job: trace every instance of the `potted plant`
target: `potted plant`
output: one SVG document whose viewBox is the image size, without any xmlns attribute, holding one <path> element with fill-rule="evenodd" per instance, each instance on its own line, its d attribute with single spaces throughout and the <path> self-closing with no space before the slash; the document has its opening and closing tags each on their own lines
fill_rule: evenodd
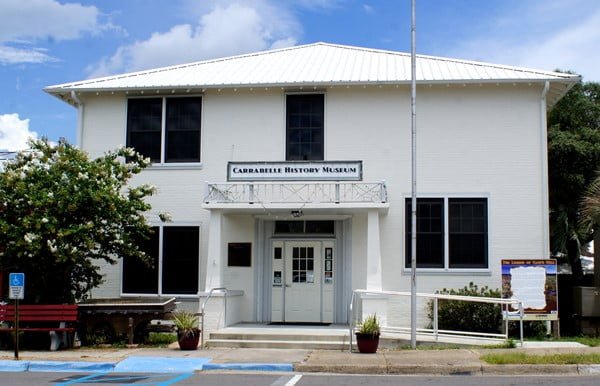
<svg viewBox="0 0 600 386">
<path fill-rule="evenodd" d="M 184 311 L 173 312 L 172 319 L 177 329 L 178 342 L 181 350 L 195 350 L 197 349 L 200 336 L 200 329 L 198 326 L 198 317 L 192 313 Z"/>
<path fill-rule="evenodd" d="M 360 353 L 375 353 L 378 347 L 380 334 L 380 326 L 376 314 L 367 316 L 359 325 L 358 329 L 355 333 L 357 341 L 358 348 Z"/>
</svg>

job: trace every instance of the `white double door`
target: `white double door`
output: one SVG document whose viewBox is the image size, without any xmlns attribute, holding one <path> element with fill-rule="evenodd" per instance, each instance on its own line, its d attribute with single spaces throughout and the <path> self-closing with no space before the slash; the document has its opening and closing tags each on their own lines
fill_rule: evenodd
<svg viewBox="0 0 600 386">
<path fill-rule="evenodd" d="M 322 261 L 321 242 L 305 241 L 297 242 L 285 242 L 284 264 L 285 266 L 285 285 L 284 289 L 285 317 L 285 322 L 321 322 L 322 298 Z"/>
</svg>

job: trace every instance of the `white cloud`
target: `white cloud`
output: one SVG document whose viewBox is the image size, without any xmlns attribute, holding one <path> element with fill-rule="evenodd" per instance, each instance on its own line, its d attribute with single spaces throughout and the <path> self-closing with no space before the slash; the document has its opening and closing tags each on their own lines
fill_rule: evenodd
<svg viewBox="0 0 600 386">
<path fill-rule="evenodd" d="M 41 48 L 35 48 L 24 49 L 0 45 L 0 64 L 7 64 L 30 63 L 39 63 L 56 61 L 56 59 L 46 54 L 46 50 Z"/>
<path fill-rule="evenodd" d="M 588 81 L 600 81 L 600 51 L 598 47 L 600 40 L 600 4 L 596 3 L 591 7 L 575 7 L 569 2 L 555 2 L 552 7 L 528 7 L 511 12 L 510 18 L 506 15 L 500 15 L 489 23 L 490 29 L 479 34 L 485 38 L 478 37 L 461 42 L 449 55 L 464 58 L 550 70 L 571 70 L 580 74 Z"/>
<path fill-rule="evenodd" d="M 200 17 L 196 25 L 188 24 L 174 25 L 169 31 L 153 33 L 149 39 L 121 47 L 109 58 L 105 58 L 95 66 L 88 68 L 91 78 L 126 71 L 132 71 L 225 56 L 294 45 L 297 41 L 300 28 L 297 22 L 286 9 L 277 7 L 263 1 L 231 2 L 219 2 L 211 10 Z"/>
<path fill-rule="evenodd" d="M 30 131 L 29 124 L 29 119 L 20 119 L 18 114 L 14 113 L 15 114 L 6 114 L 0 115 L 0 149 L 3 150 L 16 151 L 26 149 L 28 148 L 27 144 L 27 140 L 32 137 L 37 139 L 38 135 L 36 132 Z"/>
<path fill-rule="evenodd" d="M 371 5 L 367 4 L 363 4 L 363 9 L 365 13 L 370 14 L 374 12 L 374 8 Z"/>
<path fill-rule="evenodd" d="M 68 3 L 62 4 L 54 0 L 28 0 L 24 1 L 6 0 L 0 0 L 0 12 L 2 19 L 0 26 L 0 64 L 27 63 L 38 63 L 56 60 L 49 55 L 30 45 L 38 41 L 56 41 L 76 39 L 87 33 L 94 34 L 106 29 L 115 28 L 109 24 L 103 24 L 99 22 L 100 14 L 97 8 L 93 6 L 86 6 L 76 3 Z"/>
</svg>

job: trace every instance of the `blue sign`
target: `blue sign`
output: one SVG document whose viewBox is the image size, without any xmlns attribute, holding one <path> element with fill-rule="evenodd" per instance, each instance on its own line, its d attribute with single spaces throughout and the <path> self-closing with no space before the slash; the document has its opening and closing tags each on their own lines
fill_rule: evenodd
<svg viewBox="0 0 600 386">
<path fill-rule="evenodd" d="M 24 273 L 9 273 L 9 299 L 24 299 L 24 293 L 25 277 Z"/>
</svg>

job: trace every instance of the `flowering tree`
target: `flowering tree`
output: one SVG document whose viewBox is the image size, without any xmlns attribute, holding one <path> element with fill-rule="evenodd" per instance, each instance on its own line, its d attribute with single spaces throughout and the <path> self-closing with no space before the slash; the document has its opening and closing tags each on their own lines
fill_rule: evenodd
<svg viewBox="0 0 600 386">
<path fill-rule="evenodd" d="M 153 188 L 147 185 L 134 187 L 126 186 L 130 178 L 148 165 L 149 161 L 131 149 L 123 148 L 108 153 L 97 159 L 90 159 L 86 153 L 63 141 L 54 146 L 46 140 L 30 141 L 31 149 L 19 153 L 16 159 L 4 165 L 4 170 L 0 171 L 0 272 L 24 272 L 26 276 L 25 301 L 31 303 L 68 303 L 84 298 L 91 289 L 103 282 L 97 263 L 104 261 L 115 264 L 117 257 L 130 256 L 149 261 L 148 257 L 138 249 L 135 240 L 148 234 L 150 229 L 143 215 L 151 207 L 143 200 L 154 192 Z"/>
</svg>

